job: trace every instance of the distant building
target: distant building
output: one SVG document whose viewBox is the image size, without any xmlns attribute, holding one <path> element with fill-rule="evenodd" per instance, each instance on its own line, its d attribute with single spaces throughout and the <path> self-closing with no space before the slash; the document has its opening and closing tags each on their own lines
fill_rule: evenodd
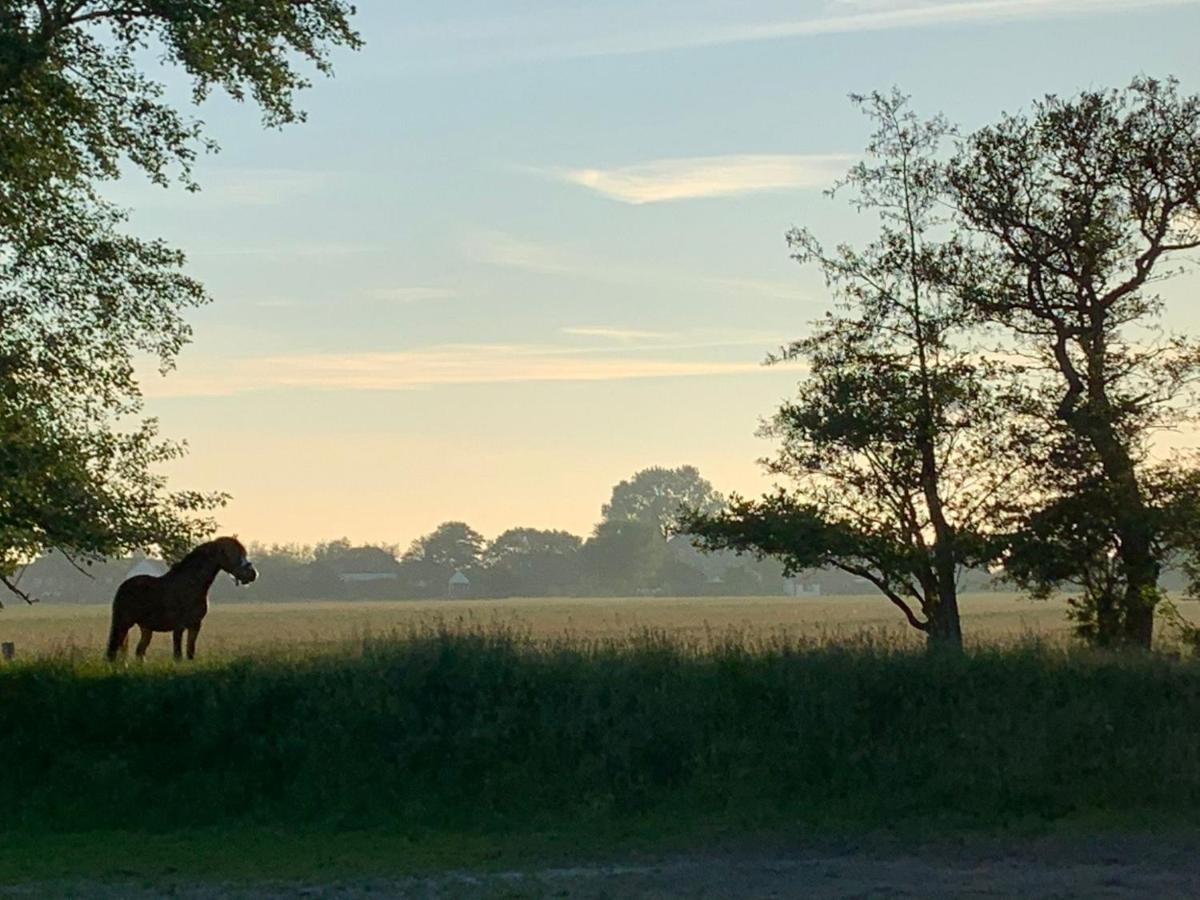
<svg viewBox="0 0 1200 900">
<path fill-rule="evenodd" d="M 349 548 L 334 555 L 326 561 L 326 565 L 334 572 L 338 580 L 345 584 L 357 584 L 398 580 L 400 575 L 399 565 L 393 555 L 383 548 L 367 546 Z"/>
<path fill-rule="evenodd" d="M 399 576 L 397 572 L 344 572 L 337 575 L 338 579 L 344 583 L 361 583 L 392 580 L 397 580 Z"/>
<path fill-rule="evenodd" d="M 452 598 L 461 598 L 468 595 L 470 588 L 470 579 L 460 570 L 456 570 L 450 578 L 448 584 L 448 595 Z"/>
</svg>

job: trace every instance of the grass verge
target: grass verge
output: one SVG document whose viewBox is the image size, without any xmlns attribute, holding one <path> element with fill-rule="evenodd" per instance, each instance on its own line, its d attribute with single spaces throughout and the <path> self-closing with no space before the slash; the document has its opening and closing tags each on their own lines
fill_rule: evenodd
<svg viewBox="0 0 1200 900">
<path fill-rule="evenodd" d="M 342 654 L 241 658 L 201 665 L 116 669 L 70 659 L 46 659 L 0 668 L 0 872 L 18 881 L 89 872 L 126 877 L 150 868 L 258 877 L 366 870 L 419 871 L 447 867 L 594 858 L 625 849 L 664 849 L 755 834 L 828 835 L 904 830 L 918 835 L 1073 827 L 1197 826 L 1200 817 L 1200 666 L 1151 657 L 1120 657 L 1038 646 L 983 647 L 961 656 L 937 656 L 868 639 L 847 646 L 733 639 L 687 644 L 649 633 L 629 640 L 545 641 L 500 629 L 470 632 L 431 630 L 362 643 Z"/>
</svg>

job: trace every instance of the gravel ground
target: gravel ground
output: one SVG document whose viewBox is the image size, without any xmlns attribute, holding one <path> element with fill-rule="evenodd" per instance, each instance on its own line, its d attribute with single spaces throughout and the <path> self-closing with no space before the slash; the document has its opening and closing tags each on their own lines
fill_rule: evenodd
<svg viewBox="0 0 1200 900">
<path fill-rule="evenodd" d="M 1194 838 L 1106 838 L 1090 840 L 1035 840 L 961 849 L 928 848 L 919 853 L 842 848 L 762 854 L 742 852 L 674 857 L 654 862 L 493 872 L 450 872 L 424 877 L 350 880 L 327 883 L 227 883 L 186 880 L 155 882 L 60 882 L 0 887 L 1 897 L 68 897 L 140 900 L 144 898 L 265 898 L 328 897 L 352 900 L 369 897 L 436 898 L 695 898 L 949 898 L 953 897 L 1154 898 L 1200 898 L 1200 855 Z"/>
</svg>

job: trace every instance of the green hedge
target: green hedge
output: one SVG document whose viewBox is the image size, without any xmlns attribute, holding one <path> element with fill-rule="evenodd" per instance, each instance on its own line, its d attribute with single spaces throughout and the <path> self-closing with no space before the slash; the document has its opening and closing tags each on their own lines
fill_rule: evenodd
<svg viewBox="0 0 1200 900">
<path fill-rule="evenodd" d="M 596 644 L 546 643 L 498 632 L 418 634 L 367 643 L 341 656 L 245 658 L 194 666 L 109 669 L 92 662 L 42 661 L 0 667 L 0 800 L 5 828 L 25 830 L 172 829 L 237 823 L 324 827 L 518 828 L 677 810 L 683 815 L 868 825 L 933 818 L 992 824 L 1021 819 L 1156 814 L 1200 823 L 1200 666 L 1147 657 L 1117 657 L 1039 648 L 976 650 L 957 657 L 866 644 L 851 648 L 723 645 L 703 652 L 654 637 Z"/>
</svg>

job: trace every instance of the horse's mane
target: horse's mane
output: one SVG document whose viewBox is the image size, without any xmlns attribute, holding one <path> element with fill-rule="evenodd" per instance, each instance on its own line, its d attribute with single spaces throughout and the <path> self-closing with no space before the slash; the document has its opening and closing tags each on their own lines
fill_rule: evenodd
<svg viewBox="0 0 1200 900">
<path fill-rule="evenodd" d="M 206 560 L 210 556 L 216 541 L 210 541 L 199 545 L 191 551 L 183 558 L 170 567 L 170 572 L 175 572 L 182 569 L 191 568 Z"/>
</svg>

